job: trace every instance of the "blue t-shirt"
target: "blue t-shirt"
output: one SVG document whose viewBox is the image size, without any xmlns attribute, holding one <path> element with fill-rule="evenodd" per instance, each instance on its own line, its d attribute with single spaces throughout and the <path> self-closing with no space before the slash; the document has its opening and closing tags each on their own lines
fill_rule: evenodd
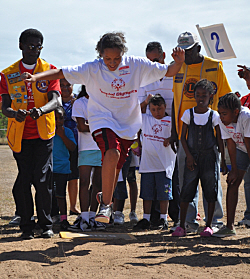
<svg viewBox="0 0 250 279">
<path fill-rule="evenodd" d="M 73 131 L 76 142 L 77 142 L 78 138 L 78 131 L 76 125 L 77 127 L 77 123 L 71 118 L 72 116 L 72 103 L 71 101 L 65 102 L 62 101 L 62 104 L 65 111 L 64 122 L 64 126 L 72 130 Z M 74 95 L 75 99 L 77 96 L 75 93 Z"/>
<path fill-rule="evenodd" d="M 69 157 L 70 157 L 69 152 L 62 140 L 61 137 L 56 134 L 55 133 L 55 137 L 53 139 L 53 173 L 56 173 L 67 174 L 71 173 Z M 65 135 L 72 141 L 76 144 L 76 143 L 73 132 L 68 128 L 64 126 L 65 131 Z"/>
</svg>

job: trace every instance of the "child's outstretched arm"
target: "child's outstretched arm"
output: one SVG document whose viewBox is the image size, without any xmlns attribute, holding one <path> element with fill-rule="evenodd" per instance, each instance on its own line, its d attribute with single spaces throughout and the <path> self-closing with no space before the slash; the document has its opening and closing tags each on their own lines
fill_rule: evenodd
<svg viewBox="0 0 250 279">
<path fill-rule="evenodd" d="M 65 131 L 63 126 L 57 126 L 56 130 L 56 134 L 61 137 L 62 140 L 66 147 L 69 151 L 74 151 L 76 147 L 76 144 L 66 136 Z"/>
<path fill-rule="evenodd" d="M 140 104 L 141 108 L 141 112 L 144 113 L 146 113 L 146 109 L 149 102 L 149 100 L 154 96 L 151 94 L 149 94 L 145 100 Z"/>
<path fill-rule="evenodd" d="M 186 159 L 186 164 L 189 170 L 190 169 L 192 172 L 194 169 L 194 165 L 197 165 L 195 161 L 188 148 L 187 142 L 186 139 L 188 129 L 188 125 L 187 124 L 183 122 L 181 138 L 181 142 L 184 150 L 186 154 L 187 160 Z"/>
<path fill-rule="evenodd" d="M 35 82 L 41 80 L 52 80 L 61 79 L 65 78 L 63 73 L 62 70 L 63 69 L 53 69 L 46 71 L 33 75 L 27 72 L 25 72 L 22 74 L 21 75 L 21 79 L 25 81 L 26 82 Z"/>
<path fill-rule="evenodd" d="M 216 132 L 216 136 L 218 148 L 220 153 L 221 153 L 221 162 L 222 174 L 224 175 L 228 173 L 228 169 L 225 161 L 225 152 L 224 145 L 223 141 L 221 137 L 221 133 L 219 125 L 216 125 L 215 128 Z"/>
<path fill-rule="evenodd" d="M 227 145 L 230 159 L 231 163 L 231 170 L 228 174 L 227 179 L 227 183 L 228 185 L 232 184 L 237 180 L 238 176 L 238 171 L 236 161 L 236 143 L 232 140 L 234 139 L 229 138 L 225 141 L 227 141 Z"/>
<path fill-rule="evenodd" d="M 175 62 L 168 66 L 168 68 L 167 72 L 165 76 L 168 77 L 172 77 L 176 75 L 180 70 L 185 59 L 185 51 L 182 49 L 178 47 L 177 47 L 173 49 L 173 51 L 172 56 Z"/>
</svg>

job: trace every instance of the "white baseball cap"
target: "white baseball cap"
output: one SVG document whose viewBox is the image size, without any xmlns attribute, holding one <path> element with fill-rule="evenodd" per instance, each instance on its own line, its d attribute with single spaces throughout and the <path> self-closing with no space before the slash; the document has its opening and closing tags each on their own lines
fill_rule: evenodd
<svg viewBox="0 0 250 279">
<path fill-rule="evenodd" d="M 177 41 L 178 43 L 177 47 L 179 47 L 183 49 L 188 49 L 192 48 L 195 44 L 199 43 L 199 41 L 197 35 L 190 32 L 185 32 L 181 34 L 180 34 Z"/>
</svg>

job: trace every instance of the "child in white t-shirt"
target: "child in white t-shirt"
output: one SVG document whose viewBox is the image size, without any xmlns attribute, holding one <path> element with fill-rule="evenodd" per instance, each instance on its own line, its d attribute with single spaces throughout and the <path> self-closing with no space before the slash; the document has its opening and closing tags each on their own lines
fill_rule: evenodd
<svg viewBox="0 0 250 279">
<path fill-rule="evenodd" d="M 205 229 L 199 234 L 204 237 L 209 237 L 213 235 L 212 225 L 212 221 L 218 189 L 218 177 L 219 173 L 218 168 L 217 157 L 214 149 L 219 145 L 219 150 L 222 154 L 222 167 L 226 172 L 226 167 L 224 157 L 224 150 L 223 142 L 220 135 L 220 130 L 218 122 L 219 116 L 217 112 L 210 109 L 209 106 L 213 98 L 214 90 L 213 84 L 206 79 L 202 79 L 195 84 L 194 89 L 194 95 L 197 105 L 194 107 L 185 111 L 181 119 L 183 122 L 181 141 L 183 147 L 186 154 L 186 157 L 184 173 L 184 181 L 180 196 L 181 200 L 180 207 L 180 225 L 172 234 L 172 236 L 186 236 L 185 222 L 188 206 L 193 199 L 197 190 L 197 186 L 200 179 L 202 188 L 205 198 L 208 203 L 208 214 Z M 214 134 L 214 128 L 216 131 L 216 138 Z"/>
<path fill-rule="evenodd" d="M 167 76 L 171 77 L 178 73 L 181 67 L 185 57 L 184 50 L 178 48 L 174 48 L 172 56 L 175 62 L 168 66 L 156 62 L 154 63 L 145 58 L 124 55 L 127 50 L 125 38 L 123 33 L 105 33 L 97 44 L 96 49 L 99 55 L 99 59 L 79 65 L 74 66 L 62 67 L 62 69 L 48 71 L 34 75 L 27 73 L 22 74 L 22 79 L 28 82 L 34 82 L 45 79 L 50 80 L 66 78 L 72 84 L 85 84 L 89 95 L 88 112 L 88 118 L 90 130 L 102 153 L 102 200 L 99 212 L 96 216 L 96 220 L 101 222 L 108 223 L 112 212 L 111 202 L 120 169 L 125 161 L 129 149 L 131 145 L 136 138 L 142 122 L 138 93 L 139 88 Z"/>
<path fill-rule="evenodd" d="M 84 85 L 82 85 L 81 94 L 73 104 L 72 113 L 72 119 L 77 122 L 78 134 L 78 163 L 80 178 L 79 197 L 80 201 L 81 213 L 77 218 L 73 225 L 72 225 L 67 229 L 71 231 L 76 231 L 105 230 L 106 227 L 104 223 L 96 222 L 95 220 L 96 212 L 98 205 L 96 198 L 97 193 L 101 191 L 101 160 L 102 154 L 96 143 L 93 139 L 89 130 L 87 109 L 88 101 L 89 97 L 87 93 Z M 89 202 L 89 192 L 90 180 L 92 171 L 93 171 L 92 180 L 91 195 L 91 199 Z"/>
<path fill-rule="evenodd" d="M 239 98 L 233 93 L 229 93 L 220 98 L 218 105 L 218 111 L 220 115 L 220 119 L 219 123 L 220 125 L 222 138 L 226 140 L 231 163 L 231 170 L 228 174 L 227 179 L 227 186 L 228 184 L 226 201 L 227 215 L 227 225 L 220 229 L 214 236 L 221 237 L 231 236 L 236 234 L 234 227 L 234 221 L 236 208 L 238 200 L 238 189 L 246 172 L 249 167 L 250 163 L 250 110 L 246 107 L 242 107 Z"/>
<path fill-rule="evenodd" d="M 142 149 L 142 153 L 139 171 L 141 174 L 141 189 L 140 196 L 143 200 L 143 219 L 138 222 L 134 227 L 135 230 L 148 229 L 150 228 L 150 217 L 152 201 L 154 200 L 156 191 L 157 200 L 160 202 L 160 220 L 159 229 L 168 229 L 167 214 L 169 200 L 172 200 L 172 178 L 176 156 L 169 144 L 169 138 L 171 134 L 171 117 L 167 116 L 165 112 L 166 106 L 165 99 L 159 94 L 154 95 L 156 96 L 148 95 L 146 102 L 149 106 L 150 111 L 152 115 L 146 114 L 146 106 L 144 109 L 142 117 L 142 132 L 143 138 Z"/>
</svg>

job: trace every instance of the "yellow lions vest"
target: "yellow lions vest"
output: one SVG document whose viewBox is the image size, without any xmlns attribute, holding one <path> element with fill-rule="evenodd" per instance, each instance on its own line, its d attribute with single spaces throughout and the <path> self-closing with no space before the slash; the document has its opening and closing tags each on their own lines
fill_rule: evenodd
<svg viewBox="0 0 250 279">
<path fill-rule="evenodd" d="M 197 64 L 187 65 L 183 63 L 182 67 L 176 75 L 173 80 L 174 104 L 175 117 L 176 129 L 180 140 L 182 128 L 182 123 L 181 118 L 185 110 L 189 109 L 197 105 L 194 96 L 194 92 L 193 88 L 197 81 L 205 78 L 212 82 L 214 86 L 214 90 L 213 103 L 211 106 L 212 109 L 217 111 L 217 105 L 220 97 L 232 91 L 231 90 L 226 77 L 223 70 L 221 62 L 217 60 L 204 56 L 204 60 L 200 63 Z"/>
<path fill-rule="evenodd" d="M 9 94 L 12 101 L 11 106 L 13 110 L 23 109 L 27 110 L 27 104 L 28 100 L 27 90 L 24 81 L 21 80 L 20 76 L 21 74 L 19 66 L 21 59 L 1 72 L 5 75 L 5 77 Z M 15 118 L 9 118 L 8 120 L 7 135 L 8 143 L 11 149 L 15 152 L 21 152 L 21 144 L 25 121 L 21 122 L 16 121 Z M 54 112 L 50 112 L 41 116 L 36 120 L 39 137 L 44 140 L 47 140 L 51 138 L 55 135 L 55 119 Z M 35 107 L 39 108 L 45 105 L 48 101 L 47 91 L 49 83 L 50 82 L 46 80 L 43 80 L 32 83 L 32 91 L 34 98 Z M 33 74 L 45 71 L 50 69 L 50 64 L 43 60 L 38 58 Z"/>
</svg>

